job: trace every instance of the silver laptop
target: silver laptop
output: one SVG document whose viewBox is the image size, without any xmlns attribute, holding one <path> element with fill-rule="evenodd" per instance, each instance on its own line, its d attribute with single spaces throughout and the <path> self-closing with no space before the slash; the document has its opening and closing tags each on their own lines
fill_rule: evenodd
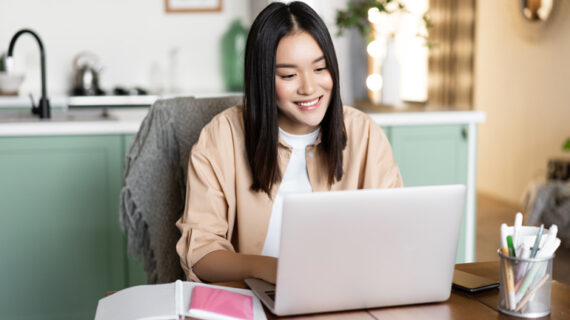
<svg viewBox="0 0 570 320">
<path fill-rule="evenodd" d="M 461 185 L 437 186 L 326 192 L 291 195 L 284 198 L 281 237 L 276 286 L 258 279 L 246 279 L 247 284 L 267 307 L 276 315 L 291 315 L 445 301 L 450 295 L 460 226 L 465 206 L 465 186 Z"/>
</svg>

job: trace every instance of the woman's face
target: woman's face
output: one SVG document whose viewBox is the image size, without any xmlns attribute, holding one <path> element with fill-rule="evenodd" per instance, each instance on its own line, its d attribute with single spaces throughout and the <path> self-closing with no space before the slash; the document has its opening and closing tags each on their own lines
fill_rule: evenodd
<svg viewBox="0 0 570 320">
<path fill-rule="evenodd" d="M 276 71 L 275 86 L 279 113 L 278 118 L 278 125 L 285 131 L 292 134 L 305 134 L 315 131 L 319 126 L 329 105 L 333 81 L 327 66 L 323 53 L 318 44 L 308 32 L 300 31 L 283 37 L 279 42 L 276 53 Z"/>
</svg>

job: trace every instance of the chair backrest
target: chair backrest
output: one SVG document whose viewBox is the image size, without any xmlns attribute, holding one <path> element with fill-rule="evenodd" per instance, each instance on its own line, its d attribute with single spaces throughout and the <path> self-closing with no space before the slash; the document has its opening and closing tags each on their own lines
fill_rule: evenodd
<svg viewBox="0 0 570 320">
<path fill-rule="evenodd" d="M 242 103 L 242 96 L 229 96 L 217 98 L 204 98 L 198 99 L 191 97 L 174 98 L 159 100 L 152 105 L 140 128 L 126 154 L 124 169 L 124 186 L 121 192 L 120 219 L 121 225 L 128 238 L 128 254 L 138 259 L 144 259 L 144 267 L 149 283 L 160 283 L 171 282 L 177 279 L 185 279 L 175 247 L 180 235 L 175 223 L 183 213 L 185 202 L 187 168 L 189 155 L 192 145 L 196 142 L 203 127 L 217 114 L 229 107 Z"/>
</svg>

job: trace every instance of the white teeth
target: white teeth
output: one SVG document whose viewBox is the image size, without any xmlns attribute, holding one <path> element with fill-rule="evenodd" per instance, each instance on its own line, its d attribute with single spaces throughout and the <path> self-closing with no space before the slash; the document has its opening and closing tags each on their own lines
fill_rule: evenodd
<svg viewBox="0 0 570 320">
<path fill-rule="evenodd" d="M 297 103 L 298 105 L 307 107 L 315 105 L 319 100 L 319 98 L 316 98 L 315 100 L 308 102 L 299 102 Z"/>
</svg>

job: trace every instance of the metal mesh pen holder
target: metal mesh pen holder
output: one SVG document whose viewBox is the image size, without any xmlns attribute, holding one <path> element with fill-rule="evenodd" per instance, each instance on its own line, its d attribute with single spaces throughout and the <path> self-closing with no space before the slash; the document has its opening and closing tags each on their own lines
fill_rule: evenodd
<svg viewBox="0 0 570 320">
<path fill-rule="evenodd" d="M 555 255 L 545 258 L 525 258 L 513 257 L 503 254 L 499 249 L 498 252 L 500 259 L 500 281 L 499 304 L 498 308 L 503 313 L 514 316 L 526 318 L 533 318 L 542 317 L 550 314 L 551 287 L 552 279 L 552 262 Z"/>
</svg>

